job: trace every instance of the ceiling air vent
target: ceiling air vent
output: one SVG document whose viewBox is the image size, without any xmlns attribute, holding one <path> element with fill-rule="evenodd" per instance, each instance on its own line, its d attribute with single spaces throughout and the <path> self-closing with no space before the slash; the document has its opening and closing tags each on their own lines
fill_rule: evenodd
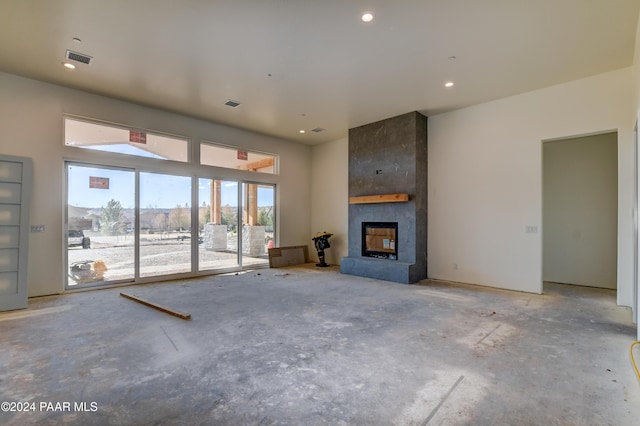
<svg viewBox="0 0 640 426">
<path fill-rule="evenodd" d="M 224 105 L 235 108 L 236 106 L 237 108 L 240 104 L 240 102 L 232 100 L 227 100 L 224 104 Z"/>
<path fill-rule="evenodd" d="M 68 50 L 66 52 L 66 58 L 70 60 L 86 64 L 89 64 L 92 58 L 93 57 L 76 52 Z"/>
<path fill-rule="evenodd" d="M 318 127 L 311 130 L 312 131 L 318 133 L 319 133 L 325 130 L 325 129 Z"/>
</svg>

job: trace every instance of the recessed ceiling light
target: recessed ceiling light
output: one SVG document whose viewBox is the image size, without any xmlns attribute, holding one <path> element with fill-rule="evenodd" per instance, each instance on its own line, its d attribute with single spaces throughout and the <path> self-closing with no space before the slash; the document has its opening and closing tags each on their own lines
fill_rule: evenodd
<svg viewBox="0 0 640 426">
<path fill-rule="evenodd" d="M 458 58 L 455 56 L 449 56 L 448 59 L 451 60 L 455 60 Z"/>
<path fill-rule="evenodd" d="M 302 134 L 306 133 L 305 130 L 299 130 L 299 133 Z"/>
<path fill-rule="evenodd" d="M 454 86 L 454 83 L 450 81 L 445 83 L 445 87 L 449 88 Z"/>
<path fill-rule="evenodd" d="M 75 65 L 68 62 L 64 62 L 62 63 L 65 68 L 72 70 L 76 68 L 76 66 Z"/>
<path fill-rule="evenodd" d="M 363 22 L 367 23 L 372 22 L 374 18 L 374 14 L 371 12 L 366 12 L 362 14 L 361 19 Z"/>
</svg>

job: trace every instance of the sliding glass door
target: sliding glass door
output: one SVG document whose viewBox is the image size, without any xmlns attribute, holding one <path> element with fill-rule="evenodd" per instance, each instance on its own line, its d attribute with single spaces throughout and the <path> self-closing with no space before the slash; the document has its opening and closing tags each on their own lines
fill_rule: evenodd
<svg viewBox="0 0 640 426">
<path fill-rule="evenodd" d="M 275 187 L 272 185 L 256 183 L 242 183 L 242 263 L 243 267 L 254 266 L 263 266 L 268 265 L 268 248 L 275 246 Z"/>
<path fill-rule="evenodd" d="M 67 163 L 66 265 L 68 274 L 67 288 L 131 281 L 147 281 L 154 277 L 191 274 L 216 270 L 224 271 L 268 265 L 268 247 L 275 247 L 275 185 L 175 175 L 93 165 Z M 192 182 L 197 183 L 197 190 L 192 190 Z"/>
<path fill-rule="evenodd" d="M 67 260 L 68 286 L 73 287 L 133 280 L 135 276 L 135 252 L 133 226 L 135 213 L 135 172 L 132 170 L 72 164 L 67 164 L 67 215 L 65 235 L 66 256 Z"/>
<path fill-rule="evenodd" d="M 238 212 L 238 182 L 225 180 L 199 178 L 199 198 L 198 202 L 199 208 L 199 233 L 202 244 L 199 244 L 199 271 L 217 269 L 238 268 L 239 262 L 238 249 L 239 245 Z"/>
<path fill-rule="evenodd" d="M 140 197 L 139 208 L 140 222 L 139 240 L 140 254 L 140 277 L 147 277 L 191 272 L 191 177 L 179 176 L 155 173 L 139 172 Z"/>
</svg>

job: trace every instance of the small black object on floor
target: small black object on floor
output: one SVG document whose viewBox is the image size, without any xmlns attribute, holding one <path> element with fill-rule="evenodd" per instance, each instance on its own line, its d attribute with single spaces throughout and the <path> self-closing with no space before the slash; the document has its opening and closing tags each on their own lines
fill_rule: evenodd
<svg viewBox="0 0 640 426">
<path fill-rule="evenodd" d="M 333 234 L 329 233 L 325 232 L 318 232 L 312 239 L 314 242 L 318 255 L 320 263 L 317 263 L 316 266 L 321 267 L 328 267 L 331 265 L 325 262 L 325 256 L 324 249 L 331 247 L 328 240 Z"/>
</svg>

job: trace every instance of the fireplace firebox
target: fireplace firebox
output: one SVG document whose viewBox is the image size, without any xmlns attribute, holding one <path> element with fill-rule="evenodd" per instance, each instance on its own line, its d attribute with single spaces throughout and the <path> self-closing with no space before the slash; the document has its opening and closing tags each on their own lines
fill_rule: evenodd
<svg viewBox="0 0 640 426">
<path fill-rule="evenodd" d="M 394 260 L 398 260 L 398 242 L 397 238 L 398 230 L 398 222 L 362 222 L 362 256 L 384 259 Z"/>
</svg>

